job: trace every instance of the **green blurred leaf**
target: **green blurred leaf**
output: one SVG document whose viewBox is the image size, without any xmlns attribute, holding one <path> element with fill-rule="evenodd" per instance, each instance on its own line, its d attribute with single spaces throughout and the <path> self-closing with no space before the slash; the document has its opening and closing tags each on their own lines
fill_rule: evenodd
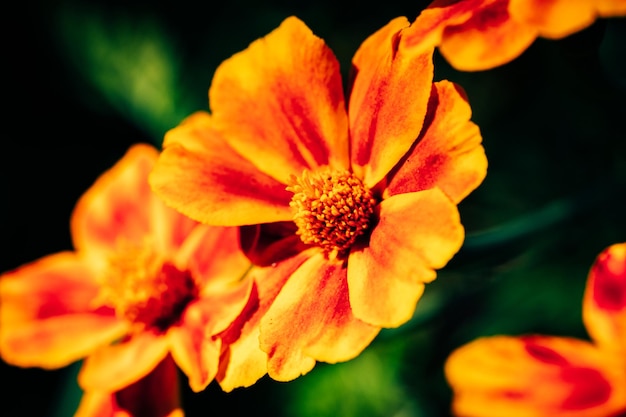
<svg viewBox="0 0 626 417">
<path fill-rule="evenodd" d="M 393 343 L 379 344 L 368 348 L 357 358 L 347 362 L 333 365 L 318 364 L 312 372 L 294 381 L 284 388 L 289 391 L 289 401 L 286 405 L 286 415 L 302 417 L 418 417 L 423 415 L 416 402 L 414 393 L 409 392 L 401 379 L 401 371 L 403 364 L 403 354 L 406 347 L 402 340 L 397 340 Z"/>
<path fill-rule="evenodd" d="M 58 19 L 62 44 L 70 60 L 83 79 L 122 116 L 143 130 L 160 145 L 165 132 L 176 125 L 194 110 L 185 98 L 179 65 L 180 60 L 172 40 L 157 20 L 144 15 L 136 18 L 129 14 L 118 16 L 108 16 L 96 10 L 82 10 L 67 7 L 60 10 Z M 94 97 L 85 97 L 88 104 L 94 103 Z"/>
</svg>

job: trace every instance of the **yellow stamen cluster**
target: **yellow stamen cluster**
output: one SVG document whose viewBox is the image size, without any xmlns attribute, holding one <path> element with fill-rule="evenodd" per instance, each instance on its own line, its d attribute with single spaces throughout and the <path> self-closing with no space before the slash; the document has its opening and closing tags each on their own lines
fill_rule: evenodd
<svg viewBox="0 0 626 417">
<path fill-rule="evenodd" d="M 189 302 L 198 296 L 198 289 L 192 277 L 188 271 L 182 271 L 158 254 L 148 244 L 137 247 L 126 247 L 109 258 L 109 266 L 103 277 L 97 302 L 102 305 L 107 305 L 114 308 L 118 317 L 124 318 L 141 327 L 151 327 L 164 330 L 179 319 L 180 315 Z"/>
<path fill-rule="evenodd" d="M 292 177 L 291 183 L 287 188 L 293 195 L 290 204 L 294 211 L 294 221 L 298 228 L 297 233 L 305 244 L 320 246 L 329 259 L 343 256 L 361 235 L 369 229 L 377 202 L 371 191 L 363 185 L 362 181 L 348 171 L 335 171 L 327 169 L 314 172 L 305 171 L 300 177 Z"/>
</svg>

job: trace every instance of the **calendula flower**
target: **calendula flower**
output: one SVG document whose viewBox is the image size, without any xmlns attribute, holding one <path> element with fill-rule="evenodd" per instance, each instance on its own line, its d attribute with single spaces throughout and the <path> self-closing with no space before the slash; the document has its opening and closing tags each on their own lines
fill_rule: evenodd
<svg viewBox="0 0 626 417">
<path fill-rule="evenodd" d="M 435 0 L 421 12 L 406 35 L 407 44 L 420 50 L 426 50 L 436 45 L 441 53 L 452 66 L 459 70 L 468 71 L 486 70 L 508 63 L 523 53 L 537 37 L 552 39 L 560 39 L 579 31 L 591 25 L 598 17 L 626 16 L 626 0 Z"/>
<path fill-rule="evenodd" d="M 518 337 L 500 336 L 481 338 L 459 348 L 450 355 L 445 367 L 446 376 L 454 392 L 453 409 L 457 416 L 472 417 L 512 416 L 519 417 L 620 417 L 626 415 L 626 242 L 610 246 L 599 255 L 590 271 L 583 301 L 583 320 L 593 342 L 573 338 L 535 335 Z"/>
<path fill-rule="evenodd" d="M 365 40 L 352 59 L 353 71 L 346 104 L 338 61 L 328 46 L 297 18 L 289 17 L 274 31 L 219 65 L 209 91 L 211 112 L 198 112 L 166 134 L 162 152 L 150 177 L 152 187 L 168 205 L 203 223 L 243 227 L 242 236 L 249 258 L 266 269 L 257 269 L 258 299 L 245 326 L 259 326 L 261 348 L 269 358 L 267 372 L 277 380 L 290 380 L 312 369 L 316 361 L 335 362 L 349 360 L 361 352 L 383 327 L 396 327 L 410 319 L 425 286 L 459 249 L 465 236 L 456 204 L 480 184 L 486 174 L 486 160 L 478 127 L 470 121 L 470 108 L 460 87 L 446 81 L 433 84 L 432 50 L 418 55 L 405 47 L 404 30 L 410 25 L 405 17 L 395 19 Z M 262 355 L 257 355 L 258 370 L 264 371 Z M 258 349 L 258 341 L 249 340 L 249 350 Z M 249 371 L 243 366 L 231 370 L 237 373 Z"/>
<path fill-rule="evenodd" d="M 108 401 L 112 409 L 145 403 L 146 399 L 131 397 L 145 391 L 165 390 L 153 405 L 165 404 L 164 409 L 153 415 L 166 415 L 165 411 L 176 412 L 172 383 L 157 384 L 153 382 L 173 373 L 161 363 L 172 359 L 187 376 L 192 390 L 201 391 L 216 376 L 222 341 L 214 336 L 228 327 L 246 305 L 252 286 L 250 280 L 241 279 L 251 264 L 240 249 L 238 229 L 202 225 L 165 206 L 150 190 L 147 179 L 157 157 L 157 150 L 147 145 L 138 144 L 134 146 L 79 199 L 71 218 L 71 230 L 75 250 L 53 254 L 0 275 L 0 356 L 9 364 L 25 367 L 59 368 L 85 357 L 78 379 L 86 394 L 80 415 L 90 415 L 91 404 Z"/>
</svg>

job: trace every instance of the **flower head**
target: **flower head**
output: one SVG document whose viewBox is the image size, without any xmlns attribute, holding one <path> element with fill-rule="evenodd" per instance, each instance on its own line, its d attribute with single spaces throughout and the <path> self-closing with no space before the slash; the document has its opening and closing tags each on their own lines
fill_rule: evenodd
<svg viewBox="0 0 626 417">
<path fill-rule="evenodd" d="M 203 390 L 217 373 L 222 342 L 216 335 L 231 324 L 247 303 L 252 285 L 250 280 L 241 280 L 251 264 L 240 249 L 238 229 L 202 225 L 165 206 L 149 189 L 147 177 L 157 157 L 157 150 L 147 145 L 135 145 L 80 198 L 72 215 L 71 228 L 75 250 L 50 255 L 0 275 L 0 294 L 2 305 L 0 312 L 0 355 L 7 362 L 18 366 L 52 368 L 62 367 L 79 359 L 86 358 L 79 376 L 80 385 L 87 391 L 87 402 L 133 393 L 140 393 L 147 383 L 159 378 L 161 362 L 172 359 L 188 377 L 191 388 L 195 391 Z M 169 383 L 154 385 L 165 390 L 173 385 Z"/>
<path fill-rule="evenodd" d="M 338 362 L 356 357 L 383 327 L 395 327 L 409 320 L 426 285 L 460 248 L 464 235 L 456 204 L 481 183 L 487 170 L 478 127 L 470 121 L 470 108 L 460 87 L 446 81 L 433 84 L 432 50 L 418 55 L 405 47 L 404 32 L 410 24 L 405 18 L 397 18 L 365 40 L 353 58 L 353 71 L 346 104 L 338 63 L 331 50 L 296 17 L 287 18 L 279 28 L 221 64 L 208 91 L 212 113 L 198 112 L 165 135 L 164 148 L 150 177 L 151 186 L 168 205 L 203 223 L 242 226 L 242 239 L 248 255 L 257 265 L 258 303 L 247 311 L 249 318 L 239 326 L 258 329 L 258 336 L 247 341 L 243 338 L 230 345 L 231 351 L 257 349 L 259 339 L 263 353 L 250 354 L 261 374 L 267 355 L 269 376 L 288 381 L 313 368 L 315 361 Z M 253 367 L 224 368 L 225 376 Z"/>
<path fill-rule="evenodd" d="M 537 37 L 552 39 L 559 39 L 588 27 L 599 17 L 621 16 L 626 15 L 626 1 L 622 0 L 492 0 L 435 0 L 427 8 L 422 11 L 406 35 L 407 44 L 420 50 L 426 50 L 433 46 L 438 46 L 441 53 L 454 68 L 466 71 L 484 70 L 508 63 L 524 52 Z"/>
<path fill-rule="evenodd" d="M 572 338 L 536 335 L 519 337 L 499 336 L 481 338 L 459 348 L 450 355 L 445 366 L 446 376 L 454 392 L 453 409 L 458 416 L 486 417 L 507 415 L 520 416 L 617 417 L 626 413 L 626 243 L 611 245 L 599 255 L 590 271 L 583 303 L 583 318 L 592 342 Z"/>
</svg>

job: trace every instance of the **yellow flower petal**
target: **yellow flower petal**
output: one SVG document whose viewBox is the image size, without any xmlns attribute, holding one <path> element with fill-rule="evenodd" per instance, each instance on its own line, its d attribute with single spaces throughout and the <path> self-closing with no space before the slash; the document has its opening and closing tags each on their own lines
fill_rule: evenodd
<svg viewBox="0 0 626 417">
<path fill-rule="evenodd" d="M 439 189 L 393 196 L 381 203 L 378 223 L 372 232 L 368 245 L 351 250 L 348 260 L 348 270 L 347 274 L 352 308 L 356 317 L 368 323 L 383 327 L 396 327 L 408 321 L 412 316 L 417 302 L 424 290 L 424 284 L 435 279 L 436 274 L 434 270 L 443 267 L 460 248 L 464 237 L 464 233 L 456 207 Z"/>
</svg>

